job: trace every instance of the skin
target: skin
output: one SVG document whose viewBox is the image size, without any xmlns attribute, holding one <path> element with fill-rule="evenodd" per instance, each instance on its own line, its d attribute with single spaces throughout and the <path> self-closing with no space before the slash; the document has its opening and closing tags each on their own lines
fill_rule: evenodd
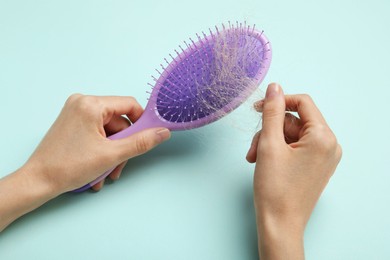
<svg viewBox="0 0 390 260">
<path fill-rule="evenodd" d="M 259 255 L 261 259 L 304 259 L 303 236 L 305 228 L 316 203 L 334 171 L 341 157 L 341 148 L 317 107 L 308 95 L 284 95 L 279 84 L 271 83 L 268 88 L 265 99 L 255 103 L 255 108 L 262 113 L 262 129 L 254 137 L 246 158 L 250 163 L 256 163 L 254 178 L 254 197 L 257 223 Z M 169 130 L 164 128 L 156 128 L 148 129 L 123 139 L 112 141 L 105 137 L 127 127 L 141 116 L 143 110 L 133 97 L 100 97 L 75 94 L 67 100 L 61 113 L 31 157 L 20 169 L 0 180 L 0 231 L 16 219 L 63 193 L 78 188 L 95 179 L 108 169 L 117 166 L 109 176 L 113 180 L 118 179 L 127 160 L 144 153 L 171 137 Z M 97 191 L 101 189 L 104 183 L 100 182 L 92 188 Z M 287 111 L 298 112 L 298 118 Z"/>
<path fill-rule="evenodd" d="M 255 135 L 247 156 L 247 160 L 252 163 L 256 162 L 254 178 L 254 196 L 258 236 L 258 244 L 260 259 L 304 259 L 304 253 L 303 240 L 304 230 L 317 201 L 335 170 L 341 158 L 342 151 L 335 136 L 311 98 L 307 95 L 284 95 L 281 87 L 275 83 L 268 86 L 265 99 L 255 103 L 255 108 L 262 113 L 262 130 Z M 298 112 L 298 118 L 286 111 Z"/>
<path fill-rule="evenodd" d="M 75 94 L 67 100 L 59 116 L 35 151 L 26 163 L 18 170 L 0 180 L 0 231 L 16 219 L 63 193 L 76 189 L 95 179 L 110 168 L 118 166 L 109 176 L 113 180 L 118 179 L 125 164 L 128 159 L 147 152 L 157 145 L 170 138 L 170 130 L 163 128 L 154 128 L 145 130 L 123 139 L 112 141 L 107 139 L 106 137 L 127 127 L 141 116 L 143 109 L 133 97 L 100 97 Z M 97 191 L 102 188 L 104 182 L 100 182 L 92 188 Z M 127 119 L 121 115 L 127 115 Z"/>
</svg>

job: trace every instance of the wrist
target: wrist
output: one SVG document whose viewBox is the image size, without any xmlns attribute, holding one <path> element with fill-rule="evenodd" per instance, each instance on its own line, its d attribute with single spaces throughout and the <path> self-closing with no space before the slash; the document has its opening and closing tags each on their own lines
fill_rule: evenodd
<svg viewBox="0 0 390 260">
<path fill-rule="evenodd" d="M 9 175 L 1 179 L 0 180 L 0 232 L 8 225 L 21 216 L 37 208 L 46 202 L 58 195 L 47 181 L 40 177 L 32 167 L 26 165 Z"/>
<path fill-rule="evenodd" d="M 13 174 L 18 180 L 20 188 L 24 190 L 29 192 L 32 199 L 33 198 L 37 201 L 43 201 L 45 202 L 56 197 L 61 194 L 44 172 L 39 165 L 35 165 L 32 163 L 28 162 L 15 172 Z"/>
<path fill-rule="evenodd" d="M 257 212 L 256 216 L 258 236 L 258 245 L 260 257 L 262 259 L 304 259 L 303 239 L 304 233 L 304 225 L 300 224 L 300 222 L 293 218 L 289 218 L 285 216 L 278 216 L 277 214 L 273 214 L 269 212 Z"/>
</svg>

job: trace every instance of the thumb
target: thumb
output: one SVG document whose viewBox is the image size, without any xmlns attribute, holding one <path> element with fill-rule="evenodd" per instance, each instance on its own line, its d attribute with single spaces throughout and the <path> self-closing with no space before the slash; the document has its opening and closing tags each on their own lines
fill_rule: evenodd
<svg viewBox="0 0 390 260">
<path fill-rule="evenodd" d="M 115 150 L 119 152 L 120 161 L 124 161 L 128 159 L 142 154 L 147 152 L 170 138 L 171 134 L 168 128 L 151 128 L 150 129 L 146 129 L 136 133 L 128 137 L 113 141 L 115 146 Z"/>
<path fill-rule="evenodd" d="M 263 107 L 262 124 L 262 138 L 274 138 L 278 140 L 284 140 L 284 133 L 283 131 L 284 127 L 285 109 L 285 99 L 283 91 L 281 87 L 276 83 L 270 83 L 267 89 Z"/>
</svg>

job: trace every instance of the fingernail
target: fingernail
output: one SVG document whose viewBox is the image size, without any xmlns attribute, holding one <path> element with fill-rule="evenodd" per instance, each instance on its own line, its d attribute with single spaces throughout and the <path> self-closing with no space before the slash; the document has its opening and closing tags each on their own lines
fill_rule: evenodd
<svg viewBox="0 0 390 260">
<path fill-rule="evenodd" d="M 268 87 L 266 93 L 266 98 L 272 98 L 279 95 L 281 92 L 281 90 L 280 85 L 279 85 L 276 83 L 271 83 Z"/>
<path fill-rule="evenodd" d="M 118 180 L 120 178 L 121 172 L 121 170 L 115 177 L 114 175 L 114 178 L 111 179 L 115 181 Z"/>
<path fill-rule="evenodd" d="M 253 104 L 254 109 L 258 112 L 262 112 L 263 111 L 264 99 L 257 101 Z"/>
<path fill-rule="evenodd" d="M 168 140 L 170 138 L 171 134 L 169 130 L 165 128 L 166 129 L 161 129 L 156 132 L 157 135 L 161 137 L 160 138 L 161 142 Z"/>
</svg>

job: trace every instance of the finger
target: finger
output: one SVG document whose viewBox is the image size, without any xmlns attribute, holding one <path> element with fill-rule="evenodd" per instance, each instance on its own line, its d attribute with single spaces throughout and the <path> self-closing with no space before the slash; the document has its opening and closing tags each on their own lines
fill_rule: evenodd
<svg viewBox="0 0 390 260">
<path fill-rule="evenodd" d="M 256 101 L 253 105 L 254 109 L 258 112 L 263 112 L 264 99 L 260 99 L 262 100 Z"/>
<path fill-rule="evenodd" d="M 285 115 L 284 127 L 285 141 L 289 144 L 293 142 L 297 142 L 298 141 L 300 137 L 300 133 L 302 128 L 302 125 L 301 120 L 292 114 L 287 112 Z"/>
<path fill-rule="evenodd" d="M 134 123 L 140 118 L 144 111 L 142 107 L 141 108 L 141 109 L 136 110 L 131 113 L 127 113 L 126 115 L 131 122 L 132 123 Z"/>
<path fill-rule="evenodd" d="M 254 136 L 252 140 L 251 145 L 248 151 L 246 156 L 246 160 L 250 163 L 252 163 L 256 162 L 257 154 L 257 149 L 261 134 L 261 130 L 254 135 Z"/>
<path fill-rule="evenodd" d="M 112 180 L 116 180 L 119 179 L 121 173 L 123 169 L 127 162 L 127 160 L 116 167 L 110 175 L 109 175 Z M 100 191 L 103 187 L 105 182 L 105 179 L 103 179 L 103 180 L 99 182 L 92 186 L 92 190 L 96 191 Z"/>
<path fill-rule="evenodd" d="M 271 138 L 270 140 L 284 141 L 284 135 L 283 131 L 284 127 L 285 109 L 285 101 L 283 91 L 281 87 L 277 83 L 273 83 L 268 86 L 266 94 L 266 98 L 265 98 L 263 107 L 262 134 L 266 139 Z"/>
<path fill-rule="evenodd" d="M 104 124 L 110 121 L 113 115 L 127 115 L 132 122 L 137 120 L 143 113 L 143 109 L 136 99 L 132 97 L 110 96 L 103 96 L 98 98 L 104 108 L 105 115 L 104 116 Z"/>
<path fill-rule="evenodd" d="M 308 123 L 306 122 L 314 121 L 324 123 L 326 123 L 324 118 L 320 111 L 319 110 L 310 96 L 305 94 L 300 94 L 298 95 L 287 95 L 285 96 L 286 102 L 286 106 L 288 111 L 293 111 L 298 112 L 298 114 L 301 119 L 303 124 Z"/>
<path fill-rule="evenodd" d="M 113 145 L 113 150 L 121 161 L 124 161 L 144 153 L 150 150 L 159 144 L 169 139 L 171 135 L 169 130 L 166 128 L 150 128 L 146 129 L 124 138 L 116 140 L 112 140 L 111 145 Z"/>
<path fill-rule="evenodd" d="M 125 162 L 124 162 L 120 164 L 111 172 L 109 176 L 112 180 L 116 180 L 119 179 L 120 176 L 122 171 L 124 168 L 127 162 L 126 160 Z"/>
<path fill-rule="evenodd" d="M 104 185 L 104 180 L 105 182 L 104 178 L 103 180 L 99 182 L 92 186 L 92 190 L 97 191 L 101 190 Z"/>
<path fill-rule="evenodd" d="M 130 121 L 126 118 L 122 116 L 118 115 L 114 115 L 111 119 L 104 127 L 105 131 L 108 136 L 118 132 L 130 126 Z"/>
</svg>

